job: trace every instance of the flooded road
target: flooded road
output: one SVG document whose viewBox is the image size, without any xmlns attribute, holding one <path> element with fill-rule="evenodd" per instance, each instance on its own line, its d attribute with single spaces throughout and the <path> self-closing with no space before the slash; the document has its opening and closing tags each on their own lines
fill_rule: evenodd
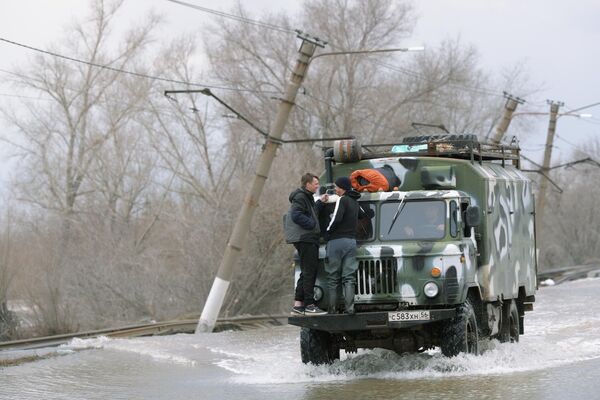
<svg viewBox="0 0 600 400">
<path fill-rule="evenodd" d="M 317 367 L 304 365 L 300 362 L 298 328 L 289 326 L 240 332 L 124 339 L 105 339 L 75 340 L 57 350 L 59 356 L 31 363 L 0 369 L 0 399 L 303 399 L 367 399 L 384 398 L 429 399 L 433 398 L 454 399 L 600 399 L 600 279 L 588 279 L 540 289 L 534 311 L 526 314 L 525 331 L 519 344 L 503 344 L 493 341 L 482 356 L 463 355 L 449 360 L 436 351 L 415 355 L 400 355 L 384 350 L 363 351 L 347 356 L 331 365 Z"/>
</svg>

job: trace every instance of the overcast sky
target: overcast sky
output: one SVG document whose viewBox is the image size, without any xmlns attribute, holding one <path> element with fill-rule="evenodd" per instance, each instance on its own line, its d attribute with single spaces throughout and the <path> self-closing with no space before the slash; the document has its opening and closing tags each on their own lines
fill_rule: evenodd
<svg viewBox="0 0 600 400">
<path fill-rule="evenodd" d="M 484 70 L 496 73 L 519 63 L 524 63 L 533 81 L 544 89 L 529 100 L 520 110 L 546 111 L 545 99 L 551 99 L 565 102 L 563 112 L 600 101 L 600 56 L 597 51 L 600 40 L 600 2 L 589 0 L 554 1 L 542 0 L 419 0 L 414 2 L 420 20 L 412 38 L 398 45 L 422 44 L 433 47 L 446 38 L 459 36 L 464 43 L 473 44 L 478 50 Z M 87 2 L 83 0 L 4 0 L 0 6 L 0 37 L 42 48 L 60 39 L 67 24 L 85 11 Z M 125 0 L 123 24 L 153 9 L 166 18 L 165 32 L 192 31 L 216 17 L 163 0 Z M 595 115 L 591 120 L 566 117 L 559 118 L 554 159 L 569 159 L 574 146 L 600 137 L 600 106 L 584 111 Z M 524 147 L 532 150 L 527 154 L 540 161 L 546 134 L 547 116 L 540 116 L 529 137 L 523 139 Z M 295 13 L 299 7 L 300 1 L 248 0 L 241 2 L 258 16 L 265 10 L 290 10 Z M 22 62 L 31 55 L 30 51 L 0 42 L 0 69 L 10 69 L 11 65 Z M 186 0 L 198 5 L 229 12 L 233 1 Z M 15 90 L 0 85 L 0 102 L 12 101 Z M 7 76 L 0 72 L 0 78 Z"/>
</svg>

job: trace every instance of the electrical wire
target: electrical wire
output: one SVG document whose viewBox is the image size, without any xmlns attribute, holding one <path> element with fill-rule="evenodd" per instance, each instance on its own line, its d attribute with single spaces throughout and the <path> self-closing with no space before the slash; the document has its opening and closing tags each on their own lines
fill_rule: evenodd
<svg viewBox="0 0 600 400">
<path fill-rule="evenodd" d="M 591 104 L 581 107 L 574 109 L 569 110 L 570 113 L 577 112 L 575 111 L 580 111 L 586 109 L 598 106 L 600 105 L 600 102 L 596 102 L 596 103 Z M 564 107 L 567 108 L 569 107 Z"/>
<path fill-rule="evenodd" d="M 243 17 L 204 7 L 178 0 L 165 0 L 167 1 L 195 9 L 225 18 L 229 18 L 237 21 L 254 25 L 260 27 L 286 33 L 296 33 L 296 31 L 291 29 L 272 24 Z M 494 90 L 483 88 L 471 87 L 463 85 L 453 84 L 449 84 L 450 87 L 477 94 L 496 97 L 504 97 L 504 95 Z M 371 62 L 382 67 L 414 77 L 423 80 L 429 80 L 429 79 L 414 71 L 401 67 L 395 66 L 374 60 L 368 60 Z M 333 49 L 341 49 L 341 47 L 330 44 Z"/>
<path fill-rule="evenodd" d="M 448 86 L 459 90 L 492 97 L 505 97 L 503 93 L 502 94 L 496 91 L 490 89 L 461 85 L 453 83 L 449 83 Z M 406 68 L 393 65 L 374 60 L 369 60 L 374 64 L 382 66 L 391 70 L 405 74 L 424 81 L 429 81 L 432 80 L 415 71 Z"/>
<path fill-rule="evenodd" d="M 585 123 L 592 125 L 600 125 L 600 119 L 594 118 L 587 118 L 579 117 L 580 120 Z"/>
<path fill-rule="evenodd" d="M 0 38 L 1 41 L 63 59 L 117 72 L 128 74 L 135 76 L 154 80 L 200 87 L 242 92 L 265 93 L 279 93 L 274 91 L 260 91 L 248 89 L 240 89 L 221 86 L 198 83 L 187 82 L 165 78 L 158 77 L 103 65 L 66 56 L 37 48 L 3 38 Z M 178 0 L 165 0 L 173 3 L 225 18 L 228 18 L 239 22 L 246 23 L 259 27 L 280 32 L 296 34 L 298 31 L 276 25 L 239 16 L 208 8 Z M 414 77 L 423 80 L 430 80 L 417 72 L 402 67 L 395 66 L 375 60 L 368 60 L 371 62 L 382 67 Z M 504 95 L 490 89 L 465 86 L 450 83 L 449 86 L 454 88 L 473 93 L 497 97 L 504 97 Z M 331 45 L 332 49 L 338 46 Z"/>
<path fill-rule="evenodd" d="M 291 29 L 268 23 L 251 19 L 237 15 L 227 13 L 178 0 L 165 0 L 167 1 L 208 13 L 240 22 L 247 23 L 258 27 L 286 33 L 297 33 L 297 31 Z M 504 94 L 492 89 L 464 86 L 466 85 L 450 84 L 448 86 L 461 90 L 477 94 L 494 97 L 505 97 Z M 401 67 L 395 66 L 374 60 L 368 60 L 371 62 L 382 67 L 414 77 L 423 80 L 430 80 L 415 71 L 414 71 Z M 332 48 L 340 50 L 341 48 L 330 43 L 329 44 Z"/>
<path fill-rule="evenodd" d="M 368 61 L 376 65 L 378 65 L 393 71 L 401 73 L 412 77 L 418 79 L 426 81 L 430 81 L 430 79 L 417 72 L 404 67 L 397 66 L 379 61 L 367 58 Z M 505 97 L 504 94 L 492 89 L 480 88 L 450 83 L 448 86 L 464 91 L 471 92 L 471 93 L 480 94 L 492 97 Z M 335 45 L 330 43 L 330 46 L 334 49 L 341 51 L 341 47 Z"/>
<path fill-rule="evenodd" d="M 0 41 L 10 44 L 55 57 L 116 72 L 127 74 L 134 76 L 158 81 L 201 87 L 231 91 L 272 94 L 279 93 L 275 91 L 262 91 L 258 90 L 233 88 L 211 84 L 188 82 L 155 76 L 126 70 L 75 58 L 27 45 L 0 37 Z M 167 1 L 179 4 L 223 17 L 235 19 L 236 21 L 248 23 L 264 28 L 289 33 L 295 33 L 295 31 L 269 24 L 213 10 L 176 0 L 165 0 Z M 487 96 L 504 97 L 504 95 L 485 88 L 468 87 L 463 85 L 449 84 L 449 86 L 457 89 Z M 403 73 L 421 80 L 430 80 L 415 71 L 373 60 L 371 62 L 397 72 Z"/>
<path fill-rule="evenodd" d="M 543 144 L 534 144 L 533 147 L 525 146 L 526 147 L 521 146 L 520 149 L 526 151 L 533 152 L 537 152 L 545 149 L 547 145 Z M 557 146 L 552 146 L 555 147 Z"/>
<path fill-rule="evenodd" d="M 6 93 L 0 93 L 0 96 L 7 97 L 18 98 L 35 100 L 44 101 L 52 101 L 52 99 L 35 97 L 19 95 Z"/>
<path fill-rule="evenodd" d="M 280 92 L 272 91 L 263 91 L 248 89 L 241 89 L 209 84 L 188 82 L 149 75 L 82 60 L 56 53 L 44 50 L 3 38 L 0 38 L 0 41 L 62 59 L 116 72 L 153 80 L 187 85 L 192 86 L 240 92 L 244 92 L 274 94 Z M 177 0 L 167 0 L 167 1 L 216 15 L 221 17 L 233 19 L 239 22 L 249 23 L 262 28 L 274 30 L 287 33 L 294 33 L 293 30 L 281 27 L 276 25 L 265 23 L 203 7 Z M 371 62 L 397 72 L 403 73 L 421 80 L 429 80 L 417 72 L 401 67 L 395 66 L 374 60 L 370 60 Z M 474 93 L 490 96 L 504 97 L 504 95 L 484 88 L 467 87 L 463 85 L 449 84 L 449 86 Z M 340 110 L 342 109 L 332 105 L 311 95 L 307 95 L 315 100 L 324 103 L 333 108 Z M 356 118 L 375 125 L 375 122 L 369 120 L 354 114 Z M 391 129 L 393 128 L 380 124 L 378 125 Z M 337 48 L 337 46 L 332 45 L 332 48 Z M 4 72 L 11 73 L 6 71 L 1 71 Z"/>
<path fill-rule="evenodd" d="M 352 112 L 351 116 L 357 119 L 370 124 L 375 127 L 376 126 L 384 127 L 392 131 L 397 131 L 397 128 L 391 127 L 381 123 L 378 123 L 369 118 L 360 116 Z M 318 102 L 326 105 L 340 112 L 344 115 L 349 115 L 349 113 L 345 111 L 340 107 L 332 104 L 316 97 L 307 93 L 302 94 Z M 308 113 L 311 115 L 315 116 L 314 114 Z"/>
<path fill-rule="evenodd" d="M 44 83 L 44 82 L 36 78 L 29 76 L 1 69 L 0 68 L 0 72 L 8 74 L 17 76 L 22 79 L 35 82 Z M 4 95 L 10 97 L 21 98 L 39 101 L 54 101 L 54 99 L 25 96 L 20 95 L 8 94 L 4 94 L 0 93 L 0 96 Z M 163 108 L 159 110 L 163 115 L 168 115 L 172 117 L 178 117 L 181 115 L 170 111 L 172 109 L 170 108 Z M 127 107 L 131 106 L 132 104 L 118 100 L 113 99 L 112 98 L 110 103 L 112 103 Z M 64 87 L 65 90 L 72 92 L 77 92 L 79 90 L 67 87 Z"/>
<path fill-rule="evenodd" d="M 573 147 L 577 150 L 589 156 L 589 154 L 585 153 L 581 150 L 580 146 L 576 144 L 565 139 L 559 135 L 557 134 L 555 134 L 556 138 Z"/>
<path fill-rule="evenodd" d="M 44 54 L 70 61 L 95 67 L 116 72 L 130 75 L 146 79 L 171 83 L 207 88 L 241 92 L 264 93 L 273 94 L 281 92 L 271 91 L 263 91 L 248 89 L 243 89 L 200 83 L 188 82 L 154 76 L 142 73 L 135 72 L 109 66 L 79 59 L 67 56 L 53 52 L 41 49 L 17 42 L 0 37 L 0 41 L 13 45 Z"/>
<path fill-rule="evenodd" d="M 600 102 L 596 102 L 596 103 L 573 109 L 569 109 L 571 108 L 566 106 L 564 108 L 566 109 L 568 113 L 575 113 L 575 112 L 590 108 L 599 106 Z M 592 116 L 592 117 L 587 118 L 589 117 L 583 118 L 585 117 L 579 117 L 581 120 L 589 124 L 596 125 L 600 125 L 600 119 L 597 118 Z"/>
<path fill-rule="evenodd" d="M 237 15 L 231 14 L 197 5 L 190 3 L 178 0 L 165 0 L 167 1 L 187 7 L 222 17 L 249 24 L 259 27 L 285 33 L 289 33 L 296 34 L 296 31 L 291 29 L 260 21 L 254 20 L 244 17 Z"/>
</svg>

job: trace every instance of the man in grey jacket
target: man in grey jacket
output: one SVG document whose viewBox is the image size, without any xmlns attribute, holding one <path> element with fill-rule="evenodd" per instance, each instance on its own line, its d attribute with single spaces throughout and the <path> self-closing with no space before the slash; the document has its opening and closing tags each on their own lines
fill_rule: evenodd
<svg viewBox="0 0 600 400">
<path fill-rule="evenodd" d="M 313 196 L 319 188 L 319 178 L 311 173 L 306 173 L 301 178 L 301 187 L 290 194 L 289 199 L 291 206 L 284 220 L 284 227 L 287 243 L 292 243 L 298 252 L 301 272 L 295 291 L 295 301 L 292 312 L 298 314 L 306 314 L 310 315 L 327 314 L 324 310 L 319 309 L 314 302 L 314 289 L 319 261 L 318 256 L 320 232 L 318 213 L 322 203 L 318 200 L 316 205 Z"/>
</svg>

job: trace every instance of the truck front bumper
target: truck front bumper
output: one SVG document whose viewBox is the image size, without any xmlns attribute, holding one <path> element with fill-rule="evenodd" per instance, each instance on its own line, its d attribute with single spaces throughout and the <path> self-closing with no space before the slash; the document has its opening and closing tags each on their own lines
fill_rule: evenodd
<svg viewBox="0 0 600 400">
<path fill-rule="evenodd" d="M 430 320 L 408 321 L 388 321 L 388 312 L 369 312 L 357 313 L 353 315 L 343 314 L 332 314 L 308 316 L 296 316 L 288 317 L 288 324 L 306 328 L 331 332 L 363 331 L 366 330 L 391 329 L 404 329 L 447 319 L 455 317 L 455 309 L 441 309 L 437 310 L 430 310 Z"/>
</svg>

